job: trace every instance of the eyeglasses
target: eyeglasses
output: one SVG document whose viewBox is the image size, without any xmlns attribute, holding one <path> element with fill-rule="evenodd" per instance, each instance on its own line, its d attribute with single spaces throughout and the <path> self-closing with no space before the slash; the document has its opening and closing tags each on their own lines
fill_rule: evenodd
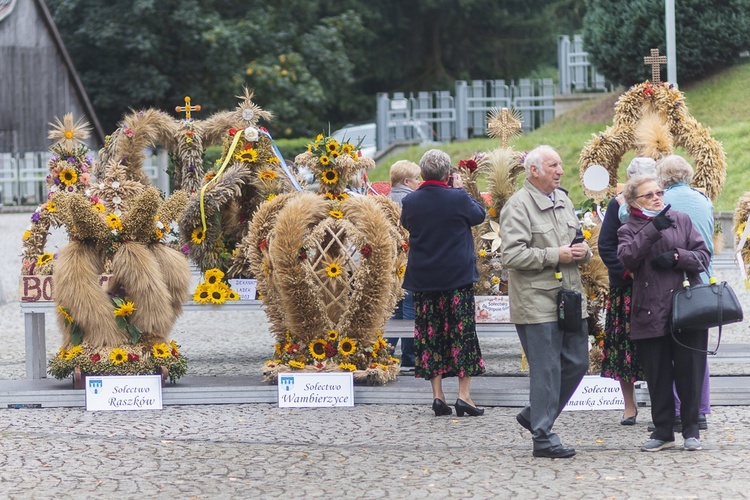
<svg viewBox="0 0 750 500">
<path fill-rule="evenodd" d="M 654 199 L 656 197 L 662 198 L 664 195 L 664 191 L 662 190 L 658 190 L 660 191 L 646 193 L 642 195 L 637 196 L 636 199 L 641 198 L 646 198 L 650 200 Z"/>
</svg>

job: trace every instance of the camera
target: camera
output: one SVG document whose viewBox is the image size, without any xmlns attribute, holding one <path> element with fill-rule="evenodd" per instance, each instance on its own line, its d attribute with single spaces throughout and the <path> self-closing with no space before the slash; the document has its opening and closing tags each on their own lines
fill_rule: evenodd
<svg viewBox="0 0 750 500">
<path fill-rule="evenodd" d="M 454 187 L 454 174 L 456 173 L 456 169 L 452 169 L 449 171 L 449 175 L 447 183 L 449 187 Z"/>
</svg>

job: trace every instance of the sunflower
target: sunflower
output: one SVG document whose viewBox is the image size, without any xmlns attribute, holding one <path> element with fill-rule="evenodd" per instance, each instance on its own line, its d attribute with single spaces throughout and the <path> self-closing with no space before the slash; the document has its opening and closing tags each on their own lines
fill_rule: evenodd
<svg viewBox="0 0 750 500">
<path fill-rule="evenodd" d="M 234 156 L 235 159 L 244 163 L 252 163 L 256 161 L 258 157 L 258 151 L 253 148 L 250 148 L 238 153 L 237 152 Z"/>
<path fill-rule="evenodd" d="M 120 218 L 115 214 L 111 213 L 107 215 L 106 219 L 108 224 L 111 229 L 116 230 L 122 230 L 123 228 Z"/>
<path fill-rule="evenodd" d="M 337 183 L 339 179 L 338 173 L 334 169 L 329 169 L 321 172 L 321 181 L 325 184 L 332 185 Z"/>
<path fill-rule="evenodd" d="M 270 164 L 280 164 L 280 160 L 278 157 L 274 156 L 269 158 L 268 158 L 267 162 Z"/>
<path fill-rule="evenodd" d="M 65 353 L 64 357 L 67 361 L 74 358 L 82 353 L 82 346 L 80 345 L 76 345 L 69 350 Z"/>
<path fill-rule="evenodd" d="M 347 199 L 349 195 L 347 193 L 343 192 L 338 195 L 338 200 L 343 201 Z"/>
<path fill-rule="evenodd" d="M 58 312 L 68 324 L 73 323 L 74 320 L 67 310 L 63 307 L 58 305 L 57 310 Z"/>
<path fill-rule="evenodd" d="M 344 154 L 351 154 L 354 150 L 354 146 L 350 143 L 346 142 L 341 145 L 341 153 Z"/>
<path fill-rule="evenodd" d="M 329 211 L 329 213 L 330 216 L 336 219 L 340 219 L 344 216 L 343 212 L 342 212 L 338 210 L 333 210 Z"/>
<path fill-rule="evenodd" d="M 118 365 L 128 360 L 128 352 L 121 348 L 114 348 L 109 355 L 109 359 L 113 364 Z"/>
<path fill-rule="evenodd" d="M 330 153 L 330 158 L 334 160 L 340 156 L 339 152 L 335 151 L 334 151 Z"/>
<path fill-rule="evenodd" d="M 329 200 L 334 200 L 336 199 L 336 195 L 333 193 L 329 192 L 324 194 L 324 198 L 325 198 Z"/>
<path fill-rule="evenodd" d="M 196 289 L 193 295 L 193 299 L 194 301 L 202 304 L 208 302 L 209 300 L 208 286 L 205 284 L 199 284 Z"/>
<path fill-rule="evenodd" d="M 49 203 L 48 201 L 46 208 L 49 213 L 53 213 L 57 212 L 57 207 L 55 202 L 51 201 Z"/>
<path fill-rule="evenodd" d="M 113 312 L 114 316 L 119 316 L 126 317 L 132 314 L 136 309 L 133 302 L 128 301 L 124 301 L 122 304 L 115 308 Z"/>
<path fill-rule="evenodd" d="M 171 357 L 171 350 L 169 346 L 165 343 L 161 343 L 159 344 L 155 344 L 152 348 L 152 353 L 154 357 L 159 358 L 166 358 Z"/>
<path fill-rule="evenodd" d="M 53 254 L 49 252 L 45 252 L 40 255 L 37 260 L 37 264 L 38 266 L 42 266 L 48 263 L 53 260 L 54 256 Z"/>
<path fill-rule="evenodd" d="M 326 150 L 330 153 L 337 152 L 339 148 L 339 144 L 335 139 L 331 138 L 326 144 Z"/>
<path fill-rule="evenodd" d="M 296 361 L 294 360 L 292 360 L 288 362 L 288 364 L 291 368 L 298 369 L 304 369 L 305 367 L 305 363 Z"/>
<path fill-rule="evenodd" d="M 232 301 L 238 301 L 240 300 L 240 296 L 236 291 L 229 289 L 228 293 L 227 300 Z"/>
<path fill-rule="evenodd" d="M 585 229 L 581 232 L 586 240 L 588 240 L 591 238 L 592 234 L 591 230 Z"/>
<path fill-rule="evenodd" d="M 197 228 L 192 231 L 191 238 L 192 242 L 196 244 L 201 244 L 205 239 L 205 231 L 201 228 Z"/>
<path fill-rule="evenodd" d="M 328 329 L 327 336 L 328 341 L 332 342 L 336 340 L 337 340 L 339 334 L 338 334 L 337 330 L 333 329 L 329 330 Z"/>
<path fill-rule="evenodd" d="M 271 170 L 263 170 L 257 174 L 260 179 L 264 181 L 270 181 L 274 180 L 277 176 L 276 172 L 275 172 Z"/>
<path fill-rule="evenodd" d="M 403 278 L 405 274 L 406 268 L 406 266 L 403 266 L 403 265 L 399 267 L 397 271 L 397 277 L 399 278 Z"/>
<path fill-rule="evenodd" d="M 66 168 L 59 172 L 59 176 L 60 182 L 66 186 L 74 185 L 78 179 L 78 175 L 75 170 L 76 169 L 70 168 Z"/>
<path fill-rule="evenodd" d="M 320 164 L 326 166 L 330 164 L 330 159 L 328 156 L 324 155 L 321 155 L 319 159 Z"/>
<path fill-rule="evenodd" d="M 329 264 L 326 268 L 326 272 L 329 277 L 334 278 L 335 278 L 341 275 L 342 271 L 341 266 L 337 263 L 334 262 Z"/>
<path fill-rule="evenodd" d="M 220 269 L 216 268 L 212 268 L 207 270 L 204 274 L 205 282 L 209 285 L 213 285 L 221 281 L 224 277 L 224 273 Z"/>
<path fill-rule="evenodd" d="M 352 372 L 356 370 L 356 365 L 355 365 L 351 363 L 340 363 L 338 367 L 344 370 Z"/>
<path fill-rule="evenodd" d="M 316 136 L 315 143 L 316 145 L 320 143 L 324 138 L 323 134 L 319 134 Z"/>
<path fill-rule="evenodd" d="M 311 342 L 308 347 L 310 354 L 314 359 L 319 360 L 323 360 L 326 356 L 326 352 L 325 348 L 327 343 L 326 340 L 318 339 Z"/>
<path fill-rule="evenodd" d="M 214 304 L 221 304 L 227 301 L 228 295 L 227 287 L 221 283 L 216 283 L 218 284 L 208 286 L 208 293 L 209 301 Z"/>
<path fill-rule="evenodd" d="M 94 210 L 100 213 L 102 213 L 105 211 L 105 207 L 104 206 L 101 202 L 98 202 L 94 204 L 93 203 L 92 207 Z"/>
<path fill-rule="evenodd" d="M 344 356 L 348 356 L 354 354 L 356 351 L 356 341 L 348 337 L 343 337 L 340 342 L 338 347 L 340 354 Z"/>
<path fill-rule="evenodd" d="M 66 354 L 66 350 L 64 348 L 60 347 L 58 351 L 57 358 L 65 358 Z"/>
</svg>

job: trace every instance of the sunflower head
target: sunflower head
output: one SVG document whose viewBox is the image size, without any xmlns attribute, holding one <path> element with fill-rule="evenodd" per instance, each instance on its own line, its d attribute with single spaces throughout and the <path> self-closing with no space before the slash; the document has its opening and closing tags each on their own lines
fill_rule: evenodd
<svg viewBox="0 0 750 500">
<path fill-rule="evenodd" d="M 54 257 L 54 255 L 53 254 L 49 252 L 45 252 L 40 255 L 37 259 L 37 264 L 38 266 L 42 266 L 52 261 Z"/>
<path fill-rule="evenodd" d="M 207 270 L 204 274 L 205 282 L 209 285 L 213 285 L 221 281 L 224 277 L 224 272 L 217 268 L 212 268 Z"/>
<path fill-rule="evenodd" d="M 314 359 L 318 360 L 322 360 L 326 358 L 326 349 L 327 341 L 320 339 L 318 339 L 311 342 L 308 347 L 310 354 Z"/>
<path fill-rule="evenodd" d="M 339 180 L 339 176 L 335 169 L 326 169 L 321 174 L 321 180 L 324 184 L 329 185 L 336 184 Z"/>
<path fill-rule="evenodd" d="M 339 343 L 339 353 L 343 356 L 349 356 L 355 353 L 357 349 L 356 345 L 356 341 L 348 337 L 343 337 Z"/>
<path fill-rule="evenodd" d="M 155 344 L 152 348 L 152 353 L 154 357 L 159 358 L 166 358 L 171 357 L 171 351 L 170 347 L 165 343 Z"/>
<path fill-rule="evenodd" d="M 109 359 L 113 364 L 118 365 L 128 360 L 128 352 L 121 348 L 114 348 L 109 355 Z"/>
<path fill-rule="evenodd" d="M 341 267 L 338 263 L 332 262 L 326 266 L 326 271 L 327 275 L 331 278 L 336 278 L 340 276 L 342 272 L 342 268 Z"/>
<path fill-rule="evenodd" d="M 201 228 L 197 228 L 192 231 L 191 237 L 191 241 L 195 244 L 201 244 L 205 239 L 205 235 L 206 237 L 205 231 Z"/>
</svg>

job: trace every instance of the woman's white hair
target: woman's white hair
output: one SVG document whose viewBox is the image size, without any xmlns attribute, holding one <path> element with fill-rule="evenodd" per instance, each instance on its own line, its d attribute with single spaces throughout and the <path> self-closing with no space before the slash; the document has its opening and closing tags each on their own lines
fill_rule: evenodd
<svg viewBox="0 0 750 500">
<path fill-rule="evenodd" d="M 649 157 L 644 157 L 636 156 L 631 161 L 626 170 L 627 179 L 635 175 L 654 175 L 656 171 L 656 161 Z"/>
<path fill-rule="evenodd" d="M 451 167 L 451 160 L 449 155 L 443 151 L 436 149 L 430 149 L 424 153 L 419 164 L 423 180 L 441 180 L 445 179 Z"/>
</svg>

